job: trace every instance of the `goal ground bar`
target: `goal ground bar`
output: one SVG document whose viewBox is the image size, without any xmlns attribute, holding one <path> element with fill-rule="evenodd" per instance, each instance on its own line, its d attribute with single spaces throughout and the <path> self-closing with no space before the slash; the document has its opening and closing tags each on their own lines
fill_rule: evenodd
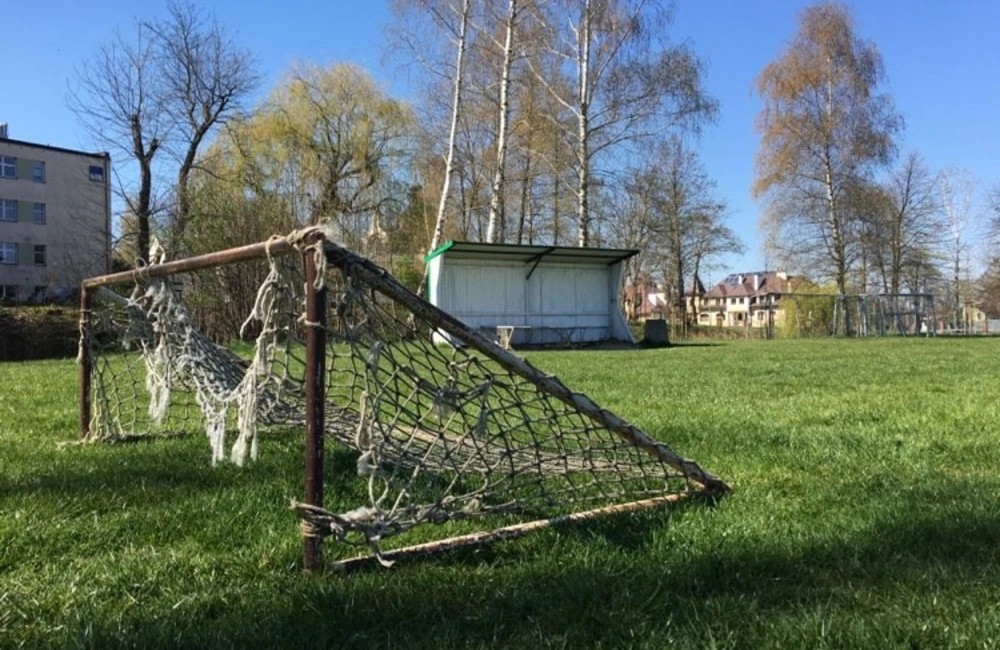
<svg viewBox="0 0 1000 650">
<path fill-rule="evenodd" d="M 357 569 L 379 561 L 386 562 L 393 562 L 416 556 L 447 551 L 458 548 L 484 544 L 521 537 L 532 532 L 568 523 L 585 521 L 609 515 L 637 511 L 647 509 L 697 496 L 711 496 L 712 493 L 701 490 L 688 490 L 658 497 L 610 506 L 507 526 L 490 531 L 468 534 L 382 552 L 379 556 L 367 555 L 359 556 L 335 562 L 330 565 L 332 569 L 342 571 Z"/>
</svg>

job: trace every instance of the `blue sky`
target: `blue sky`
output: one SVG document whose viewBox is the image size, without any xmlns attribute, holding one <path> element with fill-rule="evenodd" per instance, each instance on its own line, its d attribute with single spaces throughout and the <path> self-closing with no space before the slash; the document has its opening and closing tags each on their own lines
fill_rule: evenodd
<svg viewBox="0 0 1000 650">
<path fill-rule="evenodd" d="M 1000 159 L 995 152 L 1000 140 L 998 67 L 1000 63 L 1000 3 L 993 0 L 871 0 L 850 2 L 860 34 L 876 42 L 885 60 L 889 89 L 908 124 L 900 150 L 918 150 L 934 169 L 951 166 L 969 169 L 986 188 L 1000 182 Z M 797 15 L 806 2 L 787 0 L 678 0 L 672 38 L 688 41 L 709 64 L 707 87 L 722 104 L 718 122 L 708 128 L 697 145 L 708 172 L 717 180 L 720 194 L 731 205 L 731 224 L 748 244 L 747 255 L 725 261 L 731 271 L 763 267 L 756 221 L 760 208 L 749 195 L 758 140 L 752 125 L 761 103 L 751 92 L 752 81 L 765 64 L 776 56 L 794 33 Z M 135 15 L 151 16 L 163 10 L 163 2 L 109 0 L 51 0 L 45 3 L 5 3 L 2 17 L 5 51 L 17 53 L 14 64 L 0 66 L 0 121 L 8 121 L 13 138 L 77 148 L 93 148 L 65 105 L 67 82 L 75 66 L 118 27 L 127 29 Z M 394 67 L 383 64 L 387 49 L 385 27 L 390 17 L 387 0 L 292 0 L 287 3 L 219 0 L 205 3 L 236 36 L 237 41 L 256 52 L 266 77 L 266 90 L 295 59 L 323 63 L 348 60 L 364 65 L 394 94 L 406 96 L 407 84 Z"/>
</svg>

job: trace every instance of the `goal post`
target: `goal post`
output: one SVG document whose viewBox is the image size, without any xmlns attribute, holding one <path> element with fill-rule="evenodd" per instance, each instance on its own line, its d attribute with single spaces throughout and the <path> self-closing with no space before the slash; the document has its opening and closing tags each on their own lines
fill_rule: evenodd
<svg viewBox="0 0 1000 650">
<path fill-rule="evenodd" d="M 81 288 L 80 431 L 88 440 L 205 431 L 211 441 L 213 462 L 224 461 L 229 441 L 234 462 L 257 456 L 257 433 L 275 427 L 303 427 L 306 436 L 304 504 L 292 504 L 301 519 L 307 571 L 323 567 L 322 541 L 327 537 L 367 547 L 377 559 L 406 556 L 405 548 L 384 549 L 422 524 L 482 521 L 493 528 L 418 544 L 421 550 L 442 549 L 476 541 L 506 538 L 557 523 L 666 503 L 691 494 L 721 495 L 729 489 L 725 482 L 625 420 L 412 293 L 381 266 L 335 243 L 328 231 L 315 227 L 264 242 L 85 280 Z M 356 507 L 337 513 L 324 509 L 323 465 L 328 437 L 356 454 L 357 473 L 367 495 Z M 222 313 L 240 314 L 242 334 L 255 337 L 253 351 L 234 351 L 218 342 L 237 337 L 232 325 L 218 326 Z M 450 345 L 435 340 L 435 333 L 445 333 Z"/>
</svg>

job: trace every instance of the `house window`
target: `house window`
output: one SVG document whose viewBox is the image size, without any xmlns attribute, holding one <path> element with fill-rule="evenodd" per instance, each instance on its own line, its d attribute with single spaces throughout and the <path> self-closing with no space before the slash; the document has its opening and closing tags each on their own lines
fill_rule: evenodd
<svg viewBox="0 0 1000 650">
<path fill-rule="evenodd" d="M 47 291 L 47 285 L 35 285 L 32 297 L 39 299 L 43 299 Z"/>
<path fill-rule="evenodd" d="M 0 242 L 0 264 L 15 265 L 17 264 L 18 256 L 18 244 L 15 242 Z"/>
<path fill-rule="evenodd" d="M 46 266 L 46 245 L 34 245 L 34 264 L 37 266 Z"/>
<path fill-rule="evenodd" d="M 32 164 L 32 179 L 34 182 L 45 183 L 45 163 L 42 161 L 34 161 Z"/>
<path fill-rule="evenodd" d="M 17 158 L 12 156 L 0 156 L 0 178 L 8 178 L 12 179 L 16 178 L 16 172 Z"/>
<path fill-rule="evenodd" d="M 745 298 L 739 298 L 739 304 L 744 304 L 745 302 Z"/>
<path fill-rule="evenodd" d="M 7 221 L 16 222 L 18 219 L 17 212 L 18 206 L 16 200 L 6 199 L 0 199 L 0 221 Z"/>
<path fill-rule="evenodd" d="M 95 165 L 90 165 L 89 168 L 89 177 L 91 181 L 98 182 L 104 182 L 105 179 L 104 168 L 103 166 Z"/>
<path fill-rule="evenodd" d="M 18 301 L 18 285 L 0 285 L 0 300 L 5 301 Z"/>
<path fill-rule="evenodd" d="M 36 224 L 46 224 L 46 204 L 37 202 L 33 204 L 33 222 Z"/>
</svg>

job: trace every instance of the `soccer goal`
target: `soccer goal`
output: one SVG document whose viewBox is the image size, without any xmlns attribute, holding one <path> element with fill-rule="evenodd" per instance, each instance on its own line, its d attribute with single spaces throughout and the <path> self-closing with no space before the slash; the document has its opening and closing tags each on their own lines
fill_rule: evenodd
<svg viewBox="0 0 1000 650">
<path fill-rule="evenodd" d="M 323 539 L 362 546 L 357 558 L 338 551 L 342 567 L 376 559 L 386 564 L 407 555 L 516 536 L 558 523 L 653 507 L 697 494 L 722 495 L 729 487 L 720 479 L 612 413 L 413 294 L 377 264 L 336 244 L 325 229 L 309 228 L 270 241 L 85 280 L 81 294 L 80 403 L 81 438 L 94 441 L 199 433 L 207 434 L 213 463 L 229 460 L 241 464 L 266 452 L 267 433 L 279 427 L 305 429 L 305 498 L 292 502 L 305 543 L 305 568 L 323 567 Z M 326 450 L 353 455 L 361 499 L 347 508 L 325 509 L 323 469 Z M 254 342 L 226 345 L 239 335 Z"/>
</svg>

